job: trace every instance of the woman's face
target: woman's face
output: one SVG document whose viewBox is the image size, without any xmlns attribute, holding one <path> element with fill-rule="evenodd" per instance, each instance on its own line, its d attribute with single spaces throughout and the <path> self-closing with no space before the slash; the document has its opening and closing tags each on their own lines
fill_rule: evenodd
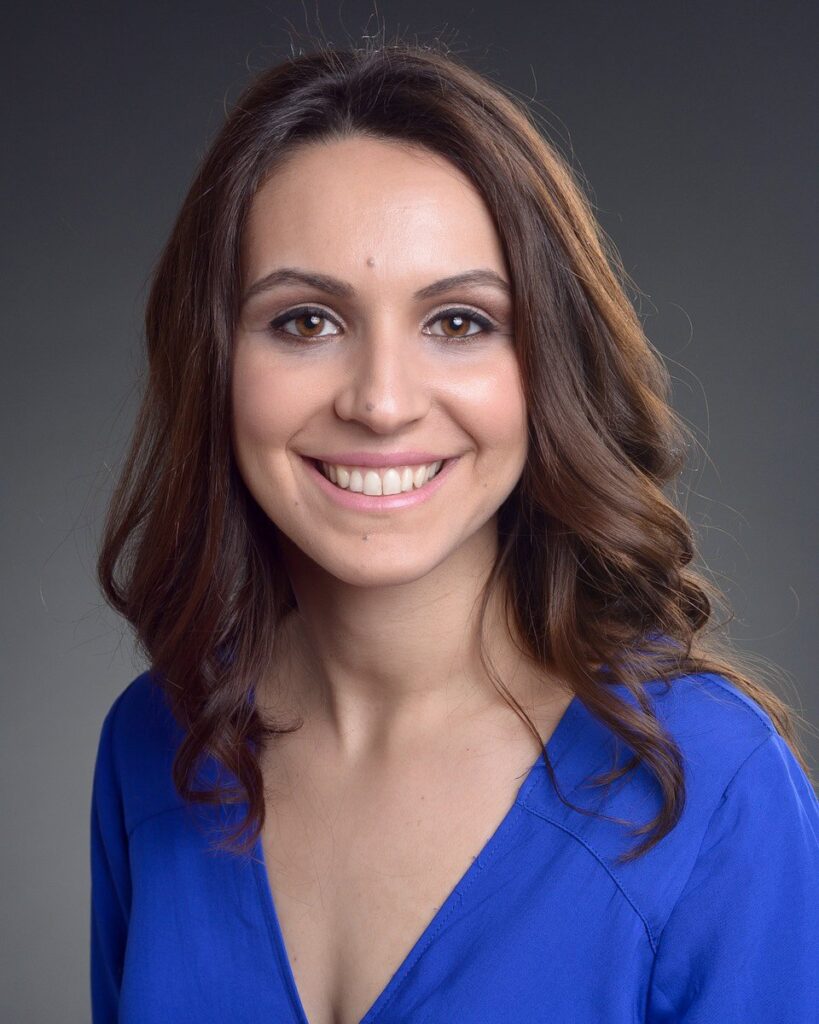
<svg viewBox="0 0 819 1024">
<path fill-rule="evenodd" d="M 257 503 L 294 546 L 334 577 L 358 586 L 394 585 L 419 579 L 454 555 L 486 550 L 486 541 L 496 542 L 496 512 L 521 475 L 528 447 L 525 402 L 513 343 L 510 281 L 499 237 L 480 194 L 455 166 L 420 147 L 358 137 L 300 147 L 260 188 L 250 209 L 243 249 L 244 301 L 234 341 L 232 392 L 233 445 L 240 473 Z M 446 283 L 447 279 L 469 274 L 475 279 Z"/>
</svg>

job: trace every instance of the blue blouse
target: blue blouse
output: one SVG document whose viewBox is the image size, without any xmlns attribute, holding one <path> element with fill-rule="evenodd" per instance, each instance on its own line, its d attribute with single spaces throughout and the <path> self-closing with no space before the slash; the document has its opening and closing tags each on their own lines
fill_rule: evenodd
<svg viewBox="0 0 819 1024">
<path fill-rule="evenodd" d="M 763 710 L 720 675 L 701 673 L 647 686 L 659 718 L 680 745 L 686 764 L 687 800 L 679 825 L 647 854 L 628 864 L 616 864 L 615 856 L 637 843 L 624 826 L 565 807 L 550 784 L 541 753 L 521 784 L 514 803 L 369 1009 L 360 1024 L 740 1024 L 808 1024 L 819 1021 L 819 804 L 810 782 Z M 150 672 L 144 672 L 116 699 L 102 726 L 94 776 L 91 815 L 91 988 L 94 1024 L 119 1020 L 128 1024 L 307 1024 L 273 904 L 260 842 L 251 856 L 211 852 L 201 816 L 181 802 L 170 779 L 173 756 L 182 734 Z M 627 759 L 628 750 L 574 697 L 546 746 L 562 791 L 571 802 L 640 824 L 653 817 L 661 803 L 653 777 L 642 767 L 613 785 L 605 802 L 602 788 L 583 788 L 585 780 Z M 218 808 L 213 821 L 222 825 L 243 808 Z"/>
</svg>

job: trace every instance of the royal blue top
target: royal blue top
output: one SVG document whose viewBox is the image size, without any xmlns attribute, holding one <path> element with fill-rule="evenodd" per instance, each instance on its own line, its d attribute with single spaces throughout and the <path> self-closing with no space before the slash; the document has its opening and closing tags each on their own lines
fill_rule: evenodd
<svg viewBox="0 0 819 1024">
<path fill-rule="evenodd" d="M 647 686 L 657 714 L 684 753 L 688 797 L 678 826 L 646 855 L 623 865 L 614 858 L 637 843 L 624 826 L 565 807 L 550 783 L 541 754 L 521 783 L 515 802 L 366 1013 L 361 1024 L 633 1024 L 811 1024 L 819 1019 L 819 803 L 808 779 L 762 709 L 720 675 L 702 674 Z M 211 851 L 207 833 L 172 788 L 172 756 L 182 736 L 154 679 L 147 671 L 134 680 L 113 704 L 102 726 L 94 778 L 91 817 L 91 986 L 94 1024 L 118 1020 L 130 1024 L 307 1024 L 274 907 L 260 842 L 251 857 Z M 642 824 L 657 814 L 661 801 L 654 777 L 642 767 L 611 787 L 607 801 L 583 783 L 629 753 L 575 696 L 546 746 L 564 795 L 573 803 Z"/>
</svg>

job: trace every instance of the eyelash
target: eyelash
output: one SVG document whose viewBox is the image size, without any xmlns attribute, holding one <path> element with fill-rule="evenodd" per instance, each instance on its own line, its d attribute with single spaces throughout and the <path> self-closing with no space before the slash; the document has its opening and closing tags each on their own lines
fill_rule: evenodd
<svg viewBox="0 0 819 1024">
<path fill-rule="evenodd" d="M 281 329 L 283 325 L 302 316 L 315 315 L 336 325 L 341 327 L 337 320 L 320 307 L 308 305 L 303 305 L 286 311 L 269 322 L 268 329 L 271 334 L 301 343 L 307 343 L 337 336 L 330 334 L 311 337 L 301 336 Z M 463 306 L 446 308 L 436 313 L 428 323 L 429 324 L 455 316 L 462 316 L 478 325 L 482 330 L 460 337 L 437 334 L 431 335 L 453 343 L 465 343 L 481 336 L 493 333 L 497 330 L 497 324 L 473 308 Z"/>
</svg>

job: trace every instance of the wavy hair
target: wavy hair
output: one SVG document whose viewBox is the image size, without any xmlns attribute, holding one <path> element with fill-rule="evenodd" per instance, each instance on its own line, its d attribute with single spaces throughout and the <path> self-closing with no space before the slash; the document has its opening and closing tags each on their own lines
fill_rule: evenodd
<svg viewBox="0 0 819 1024">
<path fill-rule="evenodd" d="M 265 811 L 260 752 L 272 737 L 302 724 L 263 720 L 254 703 L 254 687 L 274 658 L 278 626 L 296 603 L 276 548 L 276 531 L 249 493 L 234 463 L 230 425 L 230 356 L 241 291 L 240 248 L 246 216 L 257 188 L 298 145 L 358 135 L 417 144 L 446 158 L 467 176 L 484 198 L 500 236 L 512 279 L 515 342 L 528 408 L 529 454 L 521 479 L 498 512 L 498 555 L 483 594 L 481 624 L 494 588 L 503 587 L 509 631 L 532 661 L 564 678 L 588 710 L 632 753 L 627 762 L 592 781 L 605 786 L 642 764 L 656 777 L 664 801 L 658 815 L 631 834 L 648 838 L 621 858 L 629 861 L 647 852 L 677 824 L 686 800 L 682 752 L 654 715 L 644 684 L 696 672 L 720 672 L 765 710 L 808 774 L 794 725 L 795 711 L 745 667 L 712 620 L 725 595 L 691 565 L 695 552 L 692 529 L 675 502 L 675 487 L 694 437 L 669 405 L 670 378 L 626 294 L 627 275 L 568 164 L 550 143 L 526 103 L 438 46 L 369 42 L 340 51 L 321 46 L 260 73 L 241 96 L 201 162 L 152 277 L 145 318 L 148 371 L 134 432 L 105 520 L 96 572 L 106 599 L 131 625 L 184 733 L 173 764 L 173 782 L 190 804 L 246 803 L 246 811 L 219 846 L 246 853 L 261 834 Z M 498 690 L 541 741 L 535 727 L 496 674 L 482 634 L 482 660 Z M 205 762 L 217 766 L 217 777 L 202 785 Z M 610 684 L 622 684 L 633 700 L 622 699 Z M 565 804 L 547 755 L 548 776 Z"/>
</svg>

